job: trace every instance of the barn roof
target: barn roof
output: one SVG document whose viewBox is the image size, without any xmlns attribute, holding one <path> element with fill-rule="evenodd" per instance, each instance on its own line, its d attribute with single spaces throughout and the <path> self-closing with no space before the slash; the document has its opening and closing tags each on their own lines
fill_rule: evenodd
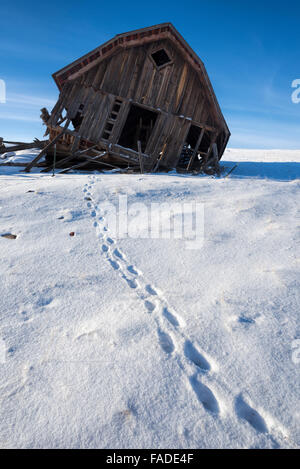
<svg viewBox="0 0 300 469">
<path fill-rule="evenodd" d="M 166 38 L 172 40 L 181 51 L 185 58 L 203 78 L 207 86 L 208 92 L 215 106 L 216 110 L 224 124 L 226 129 L 229 131 L 225 120 L 220 108 L 212 86 L 204 65 L 202 61 L 171 23 L 160 24 L 116 35 L 115 37 L 56 72 L 52 75 L 59 89 L 61 90 L 65 82 L 76 78 L 84 73 L 111 55 L 122 49 L 132 47 Z"/>
</svg>

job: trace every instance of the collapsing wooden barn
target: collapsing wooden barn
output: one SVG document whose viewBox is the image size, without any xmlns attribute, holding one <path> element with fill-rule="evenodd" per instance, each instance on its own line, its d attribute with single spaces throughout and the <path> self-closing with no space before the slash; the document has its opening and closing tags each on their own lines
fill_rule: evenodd
<svg viewBox="0 0 300 469">
<path fill-rule="evenodd" d="M 55 73 L 53 77 L 60 91 L 59 98 L 50 115 L 44 108 L 41 116 L 47 126 L 50 143 L 43 153 L 53 154 L 54 142 L 57 147 L 57 166 L 69 165 L 84 166 L 91 163 L 99 168 L 129 168 L 149 171 L 166 170 L 176 168 L 180 170 L 208 171 L 217 167 L 229 139 L 230 133 L 221 111 L 203 63 L 171 23 L 166 23 L 118 35 L 106 43 Z"/>
</svg>

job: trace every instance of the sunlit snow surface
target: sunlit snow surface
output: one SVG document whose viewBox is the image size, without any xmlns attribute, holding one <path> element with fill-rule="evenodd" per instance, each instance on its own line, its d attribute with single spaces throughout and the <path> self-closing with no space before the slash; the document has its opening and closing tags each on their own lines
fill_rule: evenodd
<svg viewBox="0 0 300 469">
<path fill-rule="evenodd" d="M 175 174 L 147 174 L 71 173 L 52 177 L 35 169 L 29 174 L 20 171 L 19 167 L 0 167 L 0 234 L 15 234 L 16 239 L 0 236 L 1 259 L 0 372 L 0 447 L 9 448 L 295 448 L 300 446 L 299 406 L 300 338 L 299 309 L 299 203 L 300 151 L 270 151 L 229 149 L 221 160 L 225 170 L 221 178 Z M 109 203 L 117 204 L 120 196 L 128 196 L 128 207 L 137 202 L 147 207 L 152 203 L 200 203 L 204 205 L 204 243 L 200 250 L 188 250 L 182 239 L 119 239 L 107 230 L 104 207 Z M 145 218 L 137 216 L 136 223 L 143 225 Z M 234 171 L 225 177 L 236 164 Z"/>
</svg>

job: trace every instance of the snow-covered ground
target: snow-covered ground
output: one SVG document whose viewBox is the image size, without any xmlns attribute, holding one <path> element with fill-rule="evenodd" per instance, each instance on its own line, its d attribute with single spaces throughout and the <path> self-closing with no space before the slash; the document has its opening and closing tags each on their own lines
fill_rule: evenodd
<svg viewBox="0 0 300 469">
<path fill-rule="evenodd" d="M 10 152 L 8 151 L 0 156 L 0 164 L 3 163 L 21 163 L 26 164 L 29 162 L 36 156 L 40 153 L 40 149 L 26 149 L 28 150 L 18 151 L 14 152 L 14 151 Z M 40 162 L 44 161 L 44 157 L 40 158 Z"/>
<path fill-rule="evenodd" d="M 1 261 L 0 374 L 0 447 L 26 448 L 295 448 L 300 446 L 300 396 L 299 251 L 299 225 L 300 151 L 262 151 L 228 149 L 221 164 L 226 168 L 221 178 L 169 174 L 139 175 L 71 173 L 54 177 L 34 171 L 28 175 L 13 167 L 0 167 L 1 200 L 0 205 L 0 234 L 15 234 L 16 240 L 0 236 Z M 118 205 L 119 195 L 128 197 L 128 205 L 170 202 L 186 203 L 195 201 L 204 205 L 204 242 L 202 248 L 189 250 L 184 239 L 118 238 L 108 230 L 105 209 L 108 202 Z M 131 209 L 131 223 L 145 229 L 148 219 Z M 224 177 L 237 162 L 237 167 L 228 177 Z"/>
</svg>

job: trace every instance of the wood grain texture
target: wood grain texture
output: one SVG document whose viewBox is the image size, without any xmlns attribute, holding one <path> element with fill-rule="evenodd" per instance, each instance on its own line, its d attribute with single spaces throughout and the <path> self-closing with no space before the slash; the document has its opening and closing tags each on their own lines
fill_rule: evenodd
<svg viewBox="0 0 300 469">
<path fill-rule="evenodd" d="M 150 156 L 150 160 L 154 165 L 159 159 L 162 165 L 175 167 L 178 161 L 191 124 L 211 130 L 218 148 L 218 154 L 222 155 L 230 134 L 224 120 L 221 119 L 207 83 L 208 76 L 201 72 L 197 72 L 191 61 L 187 61 L 182 51 L 171 38 L 159 37 L 142 41 L 131 47 L 126 47 L 126 44 L 118 46 L 108 58 L 104 58 L 86 71 L 75 78 L 67 81 L 63 87 L 58 100 L 52 111 L 49 123 L 55 127 L 63 110 L 67 109 L 69 118 L 74 119 L 81 104 L 83 107 L 83 119 L 78 130 L 79 137 L 94 143 L 100 143 L 106 146 L 110 144 L 115 145 L 115 153 L 120 153 L 118 142 L 132 103 L 142 106 L 159 114 L 147 142 L 145 153 Z M 163 48 L 171 61 L 158 67 L 151 54 Z M 111 116 L 115 100 L 120 97 L 122 101 L 120 111 Z M 111 125 L 107 134 L 103 134 L 109 122 Z M 127 150 L 121 151 L 123 157 L 130 154 Z M 131 152 L 131 157 L 138 160 L 138 154 L 133 157 Z"/>
</svg>

